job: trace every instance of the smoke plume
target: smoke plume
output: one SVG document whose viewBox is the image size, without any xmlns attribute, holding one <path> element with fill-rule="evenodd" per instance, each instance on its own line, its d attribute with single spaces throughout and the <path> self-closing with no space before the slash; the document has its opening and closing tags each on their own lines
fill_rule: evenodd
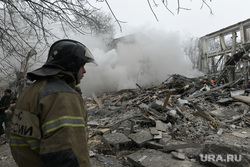
<svg viewBox="0 0 250 167">
<path fill-rule="evenodd" d="M 93 91 L 96 94 L 112 91 L 117 91 L 123 89 L 132 89 L 137 87 L 136 83 L 143 87 L 148 87 L 157 85 L 166 80 L 171 74 L 179 74 L 191 77 L 199 76 L 202 74 L 197 71 L 192 70 L 192 65 L 190 60 L 183 53 L 181 45 L 182 44 L 181 35 L 177 32 L 165 32 L 157 30 L 158 31 L 148 31 L 131 34 L 133 40 L 128 40 L 125 38 L 126 43 L 121 41 L 117 43 L 117 47 L 104 52 L 103 45 L 97 42 L 92 38 L 85 42 L 92 52 L 99 66 L 90 65 L 85 67 L 87 71 L 80 85 L 84 96 L 90 96 Z"/>
</svg>

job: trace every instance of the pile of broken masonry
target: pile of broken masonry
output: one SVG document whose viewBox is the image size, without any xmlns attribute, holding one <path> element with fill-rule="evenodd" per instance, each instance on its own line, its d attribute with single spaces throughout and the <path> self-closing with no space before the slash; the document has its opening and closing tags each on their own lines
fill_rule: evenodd
<svg viewBox="0 0 250 167">
<path fill-rule="evenodd" d="M 107 157 L 112 157 L 121 162 L 122 166 L 149 167 L 165 167 L 169 166 L 174 167 L 188 166 L 193 167 L 197 166 L 240 167 L 250 167 L 250 161 L 250 97 L 248 90 L 242 90 L 235 82 L 213 87 L 199 87 L 193 83 L 198 83 L 199 78 L 189 78 L 180 75 L 174 74 L 160 85 L 148 88 L 143 88 L 137 83 L 138 89 L 126 89 L 115 92 L 104 93 L 97 97 L 93 92 L 91 98 L 83 97 L 89 112 L 89 148 L 91 157 L 103 162 L 108 166 L 116 166 L 114 162 Z"/>
</svg>

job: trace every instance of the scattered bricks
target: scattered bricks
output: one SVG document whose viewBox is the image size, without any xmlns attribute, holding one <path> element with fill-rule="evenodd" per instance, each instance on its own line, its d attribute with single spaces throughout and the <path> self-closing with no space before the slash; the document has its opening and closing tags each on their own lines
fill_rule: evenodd
<svg viewBox="0 0 250 167">
<path fill-rule="evenodd" d="M 150 132 L 146 130 L 142 130 L 142 131 L 132 134 L 131 133 L 128 137 L 132 139 L 139 147 L 143 147 L 146 143 L 148 141 L 152 140 L 153 138 L 153 137 Z"/>
<path fill-rule="evenodd" d="M 115 133 L 113 134 L 108 134 L 103 136 L 106 141 L 107 141 L 110 146 L 116 150 L 123 150 L 128 149 L 132 146 L 132 142 L 128 137 L 121 133 Z"/>
</svg>

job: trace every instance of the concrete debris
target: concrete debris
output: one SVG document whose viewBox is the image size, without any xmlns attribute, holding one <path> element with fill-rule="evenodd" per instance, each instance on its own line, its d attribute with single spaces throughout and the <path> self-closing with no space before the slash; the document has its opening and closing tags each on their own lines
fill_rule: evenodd
<svg viewBox="0 0 250 167">
<path fill-rule="evenodd" d="M 97 96 L 93 93 L 91 98 L 83 98 L 89 111 L 89 146 L 91 153 L 91 158 L 101 161 L 107 161 L 112 166 L 116 161 L 124 166 L 155 167 L 178 166 L 189 167 L 214 166 L 218 167 L 225 166 L 250 166 L 250 97 L 247 89 L 242 90 L 238 80 L 219 85 L 212 85 L 201 83 L 201 78 L 190 78 L 180 75 L 175 74 L 170 77 L 159 85 L 146 88 L 141 87 L 137 82 L 136 86 L 139 88 L 121 90 L 117 92 L 107 92 Z M 113 156 L 112 161 L 107 157 Z"/>
<path fill-rule="evenodd" d="M 185 153 L 171 152 L 171 155 L 175 158 L 181 160 L 185 160 L 186 156 L 185 158 Z"/>
</svg>

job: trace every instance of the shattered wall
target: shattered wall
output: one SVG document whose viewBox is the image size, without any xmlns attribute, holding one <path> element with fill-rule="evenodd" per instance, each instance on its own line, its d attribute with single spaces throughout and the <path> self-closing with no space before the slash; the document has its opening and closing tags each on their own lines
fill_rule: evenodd
<svg viewBox="0 0 250 167">
<path fill-rule="evenodd" d="M 229 76 L 230 82 L 240 77 L 244 77 L 247 82 L 249 73 L 248 68 L 249 61 L 250 27 L 250 19 L 246 20 L 238 23 L 206 35 L 200 38 L 199 45 L 199 61 L 198 66 L 199 70 L 205 73 L 212 75 L 220 75 L 221 73 L 225 73 Z"/>
</svg>

